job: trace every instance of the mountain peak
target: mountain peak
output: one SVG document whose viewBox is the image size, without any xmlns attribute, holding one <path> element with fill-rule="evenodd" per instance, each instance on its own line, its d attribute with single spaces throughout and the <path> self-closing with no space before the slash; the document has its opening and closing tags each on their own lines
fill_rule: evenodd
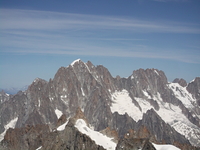
<svg viewBox="0 0 200 150">
<path fill-rule="evenodd" d="M 186 87 L 187 85 L 187 83 L 184 79 L 180 78 L 182 79 L 177 78 L 175 79 L 174 79 L 173 83 L 177 83 L 183 87 Z"/>
<path fill-rule="evenodd" d="M 71 64 L 71 66 L 74 66 L 75 64 L 80 62 L 81 61 L 82 63 L 81 59 L 78 59 L 74 60 Z"/>
</svg>

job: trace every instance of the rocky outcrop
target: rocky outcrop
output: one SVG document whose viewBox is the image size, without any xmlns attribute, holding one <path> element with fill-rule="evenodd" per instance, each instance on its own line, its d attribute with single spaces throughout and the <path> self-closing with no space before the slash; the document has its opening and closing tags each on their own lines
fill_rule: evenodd
<svg viewBox="0 0 200 150">
<path fill-rule="evenodd" d="M 178 83 L 180 86 L 185 87 L 187 86 L 187 83 L 184 79 L 180 78 L 182 79 L 177 78 L 173 80 L 173 83 Z"/>
<path fill-rule="evenodd" d="M 42 143 L 45 138 L 46 140 L 46 136 L 50 133 L 50 127 L 49 129 L 48 125 L 36 125 L 34 126 L 27 126 L 23 128 L 8 129 L 5 136 L 3 141 L 1 142 L 1 146 L 0 148 L 4 149 L 15 150 L 34 150 L 39 147 Z"/>
<path fill-rule="evenodd" d="M 45 149 L 54 150 L 62 150 L 66 149 L 73 150 L 85 150 L 85 149 L 89 150 L 93 150 L 95 149 L 100 150 L 104 150 L 104 148 L 96 144 L 91 138 L 86 135 L 81 133 L 75 126 L 76 120 L 78 119 L 82 119 L 86 121 L 87 123 L 87 119 L 84 114 L 81 110 L 82 109 L 78 108 L 74 117 L 70 118 L 68 123 L 63 131 L 55 131 L 50 133 L 44 140 L 41 145 L 42 146 L 41 150 L 47 150 Z"/>
<path fill-rule="evenodd" d="M 64 113 L 58 120 L 56 123 L 56 127 L 58 127 L 63 124 L 67 121 L 66 115 Z"/>
<path fill-rule="evenodd" d="M 9 100 L 9 94 L 6 94 L 3 90 L 1 91 L 0 92 L 0 104 L 5 102 L 5 101 Z"/>
<path fill-rule="evenodd" d="M 77 130 L 72 122 L 69 122 L 63 131 L 61 132 L 58 131 L 52 132 L 46 137 L 44 143 L 43 141 L 41 150 L 79 150 L 86 150 L 84 149 L 91 150 L 104 150 L 104 148 L 98 145 L 87 136 L 88 135 L 83 134 Z"/>
<path fill-rule="evenodd" d="M 154 146 L 150 143 L 148 139 L 138 139 L 132 138 L 130 139 L 121 139 L 117 145 L 116 150 L 156 150 Z"/>
<path fill-rule="evenodd" d="M 200 106 L 200 77 L 196 77 L 193 81 L 188 84 L 187 89 L 192 95 L 196 98 L 198 106 Z"/>
<path fill-rule="evenodd" d="M 103 133 L 101 134 L 108 136 L 106 137 L 114 138 L 112 140 L 116 143 L 117 143 L 119 139 L 118 132 L 117 131 L 112 129 L 109 127 L 108 127 L 105 129 L 100 131 L 100 133 Z"/>
<path fill-rule="evenodd" d="M 129 129 L 134 129 L 136 124 L 136 120 L 135 122 L 128 114 L 122 115 L 121 115 L 116 112 L 113 115 L 112 121 L 111 119 L 112 124 L 110 124 L 110 126 L 112 129 L 116 129 L 118 133 L 119 137 L 120 138 L 121 138 L 126 134 Z"/>
</svg>

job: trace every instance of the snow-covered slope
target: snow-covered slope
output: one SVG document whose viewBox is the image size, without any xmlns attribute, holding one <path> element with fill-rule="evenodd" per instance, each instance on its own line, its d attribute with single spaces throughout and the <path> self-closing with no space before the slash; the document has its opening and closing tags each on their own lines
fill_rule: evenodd
<svg viewBox="0 0 200 150">
<path fill-rule="evenodd" d="M 191 95 L 187 90 L 186 87 L 183 87 L 181 86 L 177 83 L 172 83 L 168 84 L 168 86 L 173 92 L 176 97 L 184 104 L 186 108 L 190 108 L 193 107 L 193 102 L 194 104 L 196 100 L 192 97 L 192 93 Z"/>
<path fill-rule="evenodd" d="M 83 119 L 78 119 L 76 122 L 75 126 L 78 130 L 84 134 L 88 135 L 91 139 L 95 141 L 96 144 L 104 147 L 105 149 L 110 150 L 115 150 L 116 146 L 116 143 L 112 141 L 112 138 L 110 138 L 100 133 L 89 128 L 86 123 Z"/>
<path fill-rule="evenodd" d="M 136 121 L 137 121 L 142 118 L 143 112 L 137 107 L 135 105 L 132 101 L 131 97 L 129 95 L 128 91 L 124 89 L 121 91 L 115 91 L 112 95 L 112 102 L 113 102 L 110 108 L 112 113 L 117 112 L 122 115 L 126 113 L 130 116 Z"/>
<path fill-rule="evenodd" d="M 146 113 L 148 109 L 149 110 L 153 108 L 162 119 L 176 129 L 176 131 L 183 135 L 193 144 L 199 144 L 199 140 L 200 130 L 197 126 L 191 123 L 188 119 L 182 112 L 181 108 L 172 104 L 163 101 L 160 95 L 160 93 L 156 93 L 158 94 L 152 96 L 148 95 L 148 93 L 144 91 L 143 90 L 144 94 L 147 98 L 142 98 L 134 97 L 134 98 L 138 103 L 140 107 L 140 108 L 135 105 L 132 101 L 132 99 L 129 95 L 129 93 L 127 90 L 123 89 L 122 91 L 115 91 L 112 95 L 112 104 L 110 108 L 112 113 L 117 112 L 120 114 L 124 114 L 126 113 L 136 121 L 138 121 L 142 119 L 143 113 Z M 184 105 L 185 103 L 188 107 L 193 104 L 192 103 L 194 100 L 191 95 L 186 91 L 188 90 L 178 87 L 182 90 L 178 92 L 174 91 L 179 99 L 183 100 Z M 155 110 L 154 108 L 147 99 L 149 99 L 150 98 L 155 99 L 159 106 L 159 110 Z M 172 84 L 168 86 L 173 89 L 177 89 L 173 86 L 177 85 L 178 84 Z M 181 95 L 183 95 L 183 99 L 182 97 Z"/>
<path fill-rule="evenodd" d="M 162 145 L 154 144 L 153 142 L 153 144 L 156 149 L 157 150 L 180 150 L 180 149 L 172 145 Z"/>
<path fill-rule="evenodd" d="M 5 130 L 1 135 L 0 133 L 0 143 L 2 141 L 5 135 L 7 130 L 10 128 L 15 128 L 16 123 L 18 119 L 18 117 L 15 118 L 8 123 L 8 124 L 4 126 Z"/>
<path fill-rule="evenodd" d="M 100 133 L 89 128 L 86 124 L 86 122 L 82 119 L 78 119 L 75 124 L 75 126 L 78 130 L 84 134 L 88 135 L 92 140 L 94 140 L 97 145 L 100 145 L 104 147 L 105 149 L 110 150 L 115 150 L 116 146 L 116 143 L 112 141 L 112 138 L 110 138 Z M 160 143 L 160 145 L 152 143 L 156 149 L 157 150 L 180 150 L 180 149 L 172 145 L 164 145 L 166 144 L 162 145 Z"/>
</svg>

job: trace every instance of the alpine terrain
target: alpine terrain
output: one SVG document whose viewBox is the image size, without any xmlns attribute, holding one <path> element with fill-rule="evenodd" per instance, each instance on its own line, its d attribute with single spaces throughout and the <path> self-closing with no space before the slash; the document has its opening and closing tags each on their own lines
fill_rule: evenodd
<svg viewBox="0 0 200 150">
<path fill-rule="evenodd" d="M 89 60 L 86 64 L 79 59 L 75 61 L 68 66 L 59 68 L 53 79 L 48 81 L 38 78 L 33 81 L 24 92 L 20 91 L 14 95 L 10 95 L 1 90 L 0 97 L 0 149 L 5 150 L 85 150 L 147 150 L 196 150 L 200 149 L 200 77 L 196 77 L 192 82 L 188 83 L 183 79 L 175 79 L 172 83 L 168 81 L 163 71 L 155 69 L 141 69 L 134 71 L 128 78 L 112 77 L 108 69 L 101 65 L 95 67 Z"/>
</svg>

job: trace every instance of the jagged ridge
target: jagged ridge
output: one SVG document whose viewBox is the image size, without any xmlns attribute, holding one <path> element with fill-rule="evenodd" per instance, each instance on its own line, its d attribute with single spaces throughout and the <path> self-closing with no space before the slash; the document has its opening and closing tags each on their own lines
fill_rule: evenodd
<svg viewBox="0 0 200 150">
<path fill-rule="evenodd" d="M 17 94 L 6 99 L 2 98 L 0 108 L 0 121 L 1 119 L 0 129 L 1 133 L 5 130 L 4 126 L 17 117 L 18 117 L 15 127 L 25 127 L 26 125 L 49 124 L 51 129 L 55 128 L 57 119 L 56 109 L 66 115 L 67 118 L 74 115 L 79 106 L 84 112 L 89 124 L 99 131 L 109 127 L 116 130 L 122 138 L 129 129 L 138 130 L 136 121 L 145 120 L 142 116 L 136 120 L 134 113 L 137 109 L 141 114 L 145 113 L 149 109 L 144 108 L 144 104 L 155 110 L 155 114 L 162 115 L 158 113 L 167 105 L 167 109 L 172 108 L 172 113 L 174 108 L 178 108 L 188 122 L 184 124 L 192 130 L 184 136 L 194 144 L 199 141 L 199 101 L 199 97 L 198 93 L 200 88 L 199 83 L 199 77 L 185 87 L 179 86 L 179 83 L 174 83 L 175 85 L 168 83 L 164 72 L 154 69 L 141 69 L 134 71 L 132 75 L 128 78 L 112 77 L 108 70 L 102 66 L 95 66 L 90 62 L 85 63 L 80 60 L 77 60 L 67 67 L 62 67 L 58 70 L 53 79 L 50 79 L 49 82 L 39 79 L 35 80 L 26 91 Z M 113 95 L 119 93 L 124 90 L 126 90 L 128 99 L 124 99 L 124 101 L 130 100 L 133 107 L 131 107 L 133 115 L 131 115 L 125 111 L 121 115 L 117 110 L 112 113 L 113 98 L 118 98 Z M 185 97 L 189 96 L 192 98 L 190 107 L 187 107 L 180 97 L 176 95 L 175 91 L 184 91 L 186 88 Z M 181 142 L 176 139 L 184 139 L 183 135 L 178 135 L 176 131 L 172 129 L 170 129 L 175 137 L 172 136 L 171 144 L 175 144 Z M 165 141 L 164 137 L 160 138 L 156 137 L 156 133 L 150 131 L 152 135 L 158 143 L 162 140 Z M 177 122 L 169 124 L 169 128 L 175 127 L 177 130 Z M 186 136 L 194 132 L 196 137 L 191 138 Z M 184 122 L 178 121 L 179 125 L 183 125 Z M 185 138 L 185 144 L 189 144 Z M 4 97 L 5 93 L 0 96 Z M 192 93 L 192 97 L 188 95 Z M 174 86 L 175 90 L 171 87 Z"/>
</svg>

